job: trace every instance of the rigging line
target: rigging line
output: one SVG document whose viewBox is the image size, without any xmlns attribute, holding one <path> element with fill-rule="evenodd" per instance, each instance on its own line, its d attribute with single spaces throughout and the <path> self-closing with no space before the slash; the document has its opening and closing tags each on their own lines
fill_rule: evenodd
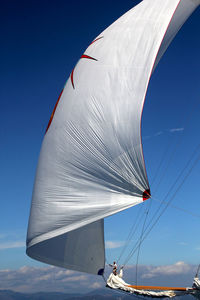
<svg viewBox="0 0 200 300">
<path fill-rule="evenodd" d="M 140 244 L 138 248 L 138 250 L 136 262 L 136 285 L 137 287 L 137 283 L 138 269 L 139 255 L 140 254 L 141 244 Z M 148 214 L 149 211 L 147 211 L 146 214 L 142 229 L 142 231 L 140 236 L 140 240 L 141 242 L 144 232 L 144 230 Z"/>
<path fill-rule="evenodd" d="M 180 135 L 178 139 L 177 137 L 177 140 L 174 146 L 174 151 L 172 147 L 172 152 L 170 157 L 168 161 L 168 165 L 166 167 L 163 171 L 160 177 L 160 181 L 157 183 L 157 187 L 156 190 L 159 187 L 164 177 L 164 173 L 166 176 L 166 171 L 167 171 L 169 167 L 172 162 L 173 157 L 174 157 L 178 149 L 179 148 L 180 148 L 184 140 L 182 135 L 181 137 Z M 169 142 L 166 148 L 166 150 L 163 155 L 159 165 L 155 174 L 152 181 L 152 185 L 153 185 L 158 174 L 164 161 L 165 154 L 169 151 L 170 147 L 170 142 Z M 188 128 L 190 123 L 193 118 L 194 111 L 197 111 L 194 109 L 192 109 L 188 117 L 187 116 L 186 125 L 185 127 Z M 198 103 L 196 99 L 196 105 L 193 105 L 197 107 L 199 106 L 199 101 Z"/>
<path fill-rule="evenodd" d="M 168 142 L 170 143 L 168 143 L 164 152 L 161 159 L 156 171 L 153 177 L 151 184 L 151 186 L 153 186 L 158 175 L 158 174 L 160 171 L 164 161 L 165 161 L 165 159 L 166 155 L 169 151 L 171 143 L 171 141 Z"/>
<path fill-rule="evenodd" d="M 158 216 L 159 211 L 164 204 L 162 200 L 162 202 L 157 210 L 154 214 L 149 223 L 145 229 L 144 232 L 148 231 L 147 232 L 143 239 L 140 242 L 138 241 L 130 253 L 130 254 L 127 258 L 126 263 L 127 263 L 136 251 L 140 245 L 156 224 L 159 220 L 162 215 L 168 207 L 180 189 L 187 178 L 189 176 L 195 165 L 200 159 L 200 154 L 199 154 L 188 171 L 188 172 L 184 177 L 179 185 L 173 194 L 171 198 L 165 205 L 165 206 L 162 210 Z M 182 171 L 172 186 L 172 187 L 168 192 L 164 198 L 164 200 L 168 197 L 171 191 L 177 183 L 183 173 Z M 184 172 L 188 167 L 188 166 L 191 162 L 193 158 L 193 156 L 192 156 L 183 169 Z M 196 149 L 195 149 L 194 153 L 198 151 L 199 146 L 200 148 L 200 143 Z M 158 215 L 156 220 L 153 223 L 154 218 L 156 218 L 156 215 Z M 149 231 L 148 229 L 149 227 Z"/>
<path fill-rule="evenodd" d="M 143 240 L 142 236 L 141 234 L 141 238 L 138 238 L 138 239 L 134 245 L 132 249 L 127 256 L 125 262 L 124 261 L 124 266 L 126 265 L 129 260 L 130 260 L 133 255 L 137 250 L 140 246 Z M 144 231 L 145 233 L 146 228 Z"/>
<path fill-rule="evenodd" d="M 168 191 L 164 198 L 160 204 L 159 208 L 157 209 L 152 218 L 150 222 L 150 224 L 159 212 L 161 210 L 162 206 L 165 201 L 165 199 L 167 199 L 174 188 L 180 179 L 181 177 L 184 173 L 191 163 L 194 157 L 199 150 L 200 146 L 200 143 L 193 152 L 190 158 L 183 169 L 182 170 L 171 187 Z M 166 205 L 169 205 L 169 203 L 166 203 Z"/>
<path fill-rule="evenodd" d="M 152 203 L 151 199 L 150 199 L 147 211 L 146 210 L 146 214 L 142 229 L 140 239 L 141 242 L 144 232 L 145 226 L 147 219 L 149 213 L 152 205 Z M 141 243 L 139 243 L 138 251 L 136 261 L 136 284 L 137 286 L 138 271 L 139 255 L 140 255 Z"/>
<path fill-rule="evenodd" d="M 177 139 L 175 144 L 173 146 L 175 147 L 170 147 L 171 143 L 171 141 L 169 141 L 168 146 L 167 144 L 166 150 L 163 155 L 157 171 L 154 176 L 152 183 L 152 185 L 154 184 L 162 165 L 165 160 L 164 158 L 171 148 L 171 153 L 169 157 L 168 156 L 167 164 L 163 170 L 161 170 L 162 172 L 160 176 L 160 179 L 157 184 L 156 189 L 157 190 L 167 173 L 167 171 L 173 160 L 177 152 L 180 147 L 182 142 L 183 142 L 183 136 L 179 135 L 179 137 Z M 181 139 L 182 136 L 182 141 Z"/>
<path fill-rule="evenodd" d="M 171 153 L 170 159 L 168 160 L 168 164 L 163 172 L 164 173 L 165 171 L 165 175 L 169 167 L 172 162 L 172 158 L 176 155 L 175 154 L 183 141 L 183 136 L 179 136 L 176 143 L 175 144 L 174 149 Z M 152 184 L 156 181 L 155 180 L 156 176 L 161 168 L 162 164 L 164 160 L 164 158 L 160 163 L 157 171 L 155 175 L 154 176 Z M 188 127 L 188 125 L 191 121 L 194 110 L 192 110 L 188 118 L 187 119 L 187 126 L 185 127 Z M 159 207 L 154 215 L 155 217 L 159 211 L 162 207 L 162 201 Z M 161 178 L 158 184 L 157 185 L 157 190 L 158 188 L 164 177 L 165 176 L 161 176 Z M 170 144 L 168 144 L 167 148 L 166 146 L 166 151 L 164 153 L 163 158 L 164 156 L 165 154 L 169 149 Z M 188 163 L 184 169 L 182 170 L 184 171 L 192 160 L 191 158 Z M 199 146 L 198 145 L 196 149 L 198 150 Z M 182 176 L 180 175 L 179 175 L 178 179 Z M 166 197 L 164 198 L 167 198 L 169 193 L 168 193 Z M 193 157 L 194 153 L 191 157 L 192 159 Z M 180 139 L 182 141 L 179 143 Z M 163 198 L 163 202 L 165 201 Z M 194 154 L 196 151 L 195 149 Z M 178 181 L 177 179 L 176 183 Z M 184 211 L 184 209 L 181 210 Z M 172 190 L 171 188 L 170 191 Z"/>
<path fill-rule="evenodd" d="M 137 246 L 138 242 L 140 246 L 140 241 L 142 238 L 144 231 L 144 227 L 146 223 L 147 217 L 148 213 L 149 214 L 152 204 L 151 197 L 149 200 L 151 200 L 147 203 L 149 203 L 148 207 L 149 206 L 145 212 L 146 215 L 145 218 L 143 225 L 142 233 L 141 234 L 139 239 L 138 237 L 138 239 L 134 245 L 133 245 L 132 249 L 126 257 L 125 262 L 124 262 L 126 265 L 127 261 L 129 261 L 132 256 L 131 254 L 133 249 Z M 137 262 L 136 265 L 137 267 Z"/>
<path fill-rule="evenodd" d="M 141 236 L 134 245 L 132 249 L 127 256 L 125 261 L 124 263 L 124 267 L 131 258 L 135 252 L 139 249 L 141 244 L 142 244 L 143 240 L 142 236 L 143 236 L 142 234 Z M 136 262 L 136 266 L 137 268 L 137 263 L 139 262 Z M 144 230 L 143 234 L 144 234 L 145 230 Z"/>
<path fill-rule="evenodd" d="M 154 214 L 154 215 L 151 220 L 147 226 L 148 229 L 148 227 L 159 212 L 161 210 L 163 203 L 161 202 L 165 202 L 164 200 L 162 201 L 160 201 L 160 205 L 159 207 Z M 174 152 L 172 153 L 171 158 L 173 157 L 176 152 L 178 148 L 178 146 L 177 148 L 178 143 L 176 143 Z M 171 161 L 169 161 L 169 163 L 165 170 L 167 170 L 169 166 Z M 176 183 L 181 176 L 180 174 L 178 178 L 175 182 Z M 160 170 L 160 168 L 162 164 L 162 160 L 159 166 L 159 168 Z M 139 243 L 138 247 L 140 248 L 141 243 L 139 241 Z M 185 170 L 187 168 L 187 164 L 186 167 L 182 170 Z M 164 198 L 168 198 L 167 197 L 169 193 L 168 193 L 166 197 Z M 191 160 L 191 158 L 188 163 L 189 164 Z M 168 149 L 166 149 L 165 154 L 167 150 L 168 152 Z M 191 157 L 193 158 L 193 154 Z M 133 256 L 131 254 L 131 257 L 129 259 Z M 181 138 L 177 139 L 180 140 L 180 139 Z M 170 146 L 166 147 L 169 148 L 169 147 Z M 161 183 L 161 182 L 162 181 L 158 182 Z M 137 245 L 137 244 L 138 243 L 134 244 Z M 155 180 L 155 175 L 154 178 Z M 137 264 L 136 267 L 137 269 Z M 157 172 L 158 173 L 159 170 Z M 182 140 L 183 142 L 183 139 Z M 196 150 L 195 151 L 196 153 Z M 171 192 L 171 189 L 170 190 Z"/>
<path fill-rule="evenodd" d="M 119 257 L 117 261 L 117 263 L 119 262 L 121 258 L 124 254 L 131 240 L 135 234 L 140 222 L 141 217 L 142 219 L 142 213 L 141 215 L 143 207 L 141 204 L 140 209 L 135 220 L 135 221 L 132 226 L 126 239 L 126 241 L 120 253 Z"/>
<path fill-rule="evenodd" d="M 200 215 L 197 214 L 183 208 L 176 206 L 172 204 L 170 204 L 170 208 L 171 207 L 175 209 L 181 211 L 185 213 L 193 216 L 194 217 L 200 218 Z M 160 203 L 162 202 L 166 204 L 168 203 L 164 200 L 159 200 L 158 198 L 154 197 L 153 196 L 152 200 L 156 200 L 155 201 Z"/>
<path fill-rule="evenodd" d="M 178 144 L 180 147 L 179 139 L 180 141 L 181 137 L 180 136 L 178 140 L 177 138 L 177 143 L 175 145 L 174 150 L 171 155 L 168 166 L 165 168 L 165 172 L 167 170 L 169 166 L 172 161 L 173 156 L 174 156 L 177 151 L 178 147 L 177 148 Z M 159 212 L 161 209 L 163 204 L 162 202 L 165 202 L 165 200 L 162 200 L 161 204 L 160 206 L 154 215 L 154 216 L 148 225 L 147 224 L 147 230 L 153 220 Z M 124 252 L 123 252 L 127 245 L 130 241 L 131 234 L 131 230 L 127 238 L 128 241 L 129 242 L 125 244 L 122 250 L 119 258 L 118 261 L 122 258 L 121 257 Z M 176 180 L 174 185 L 171 187 L 173 188 L 180 178 L 181 176 L 180 174 L 177 180 Z M 186 166 L 183 170 L 185 170 L 191 161 L 190 159 L 188 163 Z M 166 199 L 170 193 L 172 189 L 170 189 L 170 192 L 168 192 L 165 198 Z M 134 245 L 137 245 L 138 244 L 138 245 L 139 249 L 141 244 L 139 241 L 139 244 L 137 243 Z M 164 210 L 168 208 L 169 203 L 168 203 L 165 209 Z M 181 142 L 184 140 L 182 138 L 182 141 Z M 160 180 L 159 185 L 161 182 Z M 184 209 L 181 210 L 184 211 Z M 189 119 L 191 119 L 190 117 Z M 168 149 L 167 150 L 168 152 Z M 162 212 L 161 213 L 162 215 Z M 129 258 L 129 255 L 128 256 Z"/>
<path fill-rule="evenodd" d="M 106 263 L 109 265 L 108 261 L 112 262 L 110 261 L 112 261 L 111 257 L 112 257 L 110 248 L 107 248 L 106 246 L 107 251 L 106 252 Z"/>
<path fill-rule="evenodd" d="M 172 190 L 175 186 L 176 184 L 180 179 L 184 171 L 187 169 L 191 162 L 195 153 L 198 150 L 199 146 L 195 149 L 195 150 L 191 158 L 183 169 L 183 171 L 181 172 L 172 186 L 172 187 L 166 195 L 163 201 L 167 198 Z M 151 220 L 147 226 L 145 230 L 145 233 L 149 227 L 151 228 L 150 226 L 153 221 L 153 220 L 159 212 L 164 204 L 162 202 Z M 164 212 L 167 208 L 171 202 L 173 198 L 166 204 L 166 207 L 161 212 L 159 217 L 158 215 L 158 220 L 156 222 L 158 221 L 160 217 Z M 125 259 L 125 264 L 127 263 L 135 252 L 131 251 L 129 255 L 128 254 L 126 261 Z M 142 238 L 141 242 L 139 240 L 135 245 L 136 248 L 140 247 L 142 241 L 144 240 Z M 182 183 L 179 188 L 180 189 L 182 185 L 185 180 L 183 179 Z M 189 170 L 188 177 L 190 173 L 190 171 Z M 177 193 L 175 193 L 174 198 L 176 194 Z M 192 168 L 193 169 L 194 165 Z M 176 145 L 177 147 L 177 144 Z M 186 177 L 187 179 L 187 176 Z M 133 249 L 134 251 L 134 248 Z"/>
<path fill-rule="evenodd" d="M 108 261 L 106 257 L 105 260 L 106 264 L 108 264 Z"/>
<path fill-rule="evenodd" d="M 182 181 L 177 188 L 164 208 L 160 214 L 157 219 L 151 227 L 149 231 L 148 231 L 146 235 L 148 234 L 158 221 L 163 213 L 164 213 L 167 208 L 170 204 L 172 200 L 173 200 L 180 189 L 184 183 L 191 173 L 196 164 L 200 159 L 200 155 L 199 153 L 198 157 L 197 157 L 188 171 L 188 172 L 184 177 L 182 180 Z"/>
<path fill-rule="evenodd" d="M 145 234 L 143 238 L 139 244 L 135 249 L 133 249 L 131 257 L 134 253 L 135 253 L 141 242 L 142 243 L 144 241 L 155 225 L 156 225 L 160 218 L 166 210 L 170 204 L 172 200 L 173 200 L 177 193 L 180 189 L 185 181 L 191 173 L 191 172 L 196 164 L 200 159 L 200 153 L 199 155 L 195 160 L 190 168 L 188 172 L 184 177 L 182 180 L 182 181 L 177 188 L 170 199 L 161 212 L 158 216 L 157 218 L 150 227 L 146 234 Z M 145 232 L 147 229 L 146 227 Z M 165 199 L 167 197 L 166 195 Z M 129 259 L 130 260 L 131 256 Z"/>
<path fill-rule="evenodd" d="M 130 236 L 130 238 L 127 244 L 127 247 L 126 246 L 125 244 L 125 252 L 127 248 L 128 246 L 128 245 L 131 241 L 132 240 L 134 235 L 136 234 L 137 230 L 139 230 L 138 228 L 141 223 L 141 219 L 143 218 L 143 214 L 141 214 L 137 224 L 136 225 L 135 229 Z M 129 258 L 129 254 L 127 254 L 125 259 L 124 260 L 123 267 L 125 262 L 126 260 L 128 256 Z M 144 209 L 143 204 L 141 207 Z M 144 211 L 144 214 L 146 214 L 146 211 Z M 133 245 L 136 245 L 137 244 L 137 240 L 136 243 Z M 124 251 L 123 255 L 125 253 Z M 141 210 L 140 211 L 141 213 Z"/>
</svg>

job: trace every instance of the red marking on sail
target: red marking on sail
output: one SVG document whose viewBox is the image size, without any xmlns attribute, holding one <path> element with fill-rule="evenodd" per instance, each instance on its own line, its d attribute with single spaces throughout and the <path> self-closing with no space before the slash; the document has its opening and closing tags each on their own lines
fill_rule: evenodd
<svg viewBox="0 0 200 300">
<path fill-rule="evenodd" d="M 80 57 L 83 58 L 89 59 L 97 61 L 98 60 L 88 55 L 84 54 Z M 73 77 L 74 69 L 73 69 L 70 76 L 71 77 L 71 81 L 73 88 L 74 89 L 75 89 Z M 102 38 L 104 38 L 102 37 L 104 36 L 100 37 L 96 39 L 93 41 L 92 42 L 90 45 Z"/>
<path fill-rule="evenodd" d="M 94 58 L 85 54 L 84 53 L 81 57 L 81 58 L 85 58 L 90 59 L 97 61 L 98 60 Z"/>
<path fill-rule="evenodd" d="M 150 190 L 149 188 L 147 191 L 146 189 L 143 193 L 143 201 L 144 201 L 150 198 L 151 197 Z"/>
<path fill-rule="evenodd" d="M 73 78 L 73 76 L 74 68 L 71 73 L 71 77 L 70 75 L 71 79 L 71 82 L 74 89 L 75 89 Z"/>
<path fill-rule="evenodd" d="M 54 116 L 57 106 L 63 92 L 63 90 L 62 90 L 59 96 L 54 108 L 52 113 L 48 124 L 46 129 L 45 133 L 45 135 L 48 130 L 50 126 Z"/>
<path fill-rule="evenodd" d="M 91 44 L 90 45 L 102 38 L 104 38 L 102 37 L 104 36 L 100 37 L 91 42 Z"/>
<path fill-rule="evenodd" d="M 84 54 L 80 57 L 83 58 L 94 60 L 96 61 L 98 60 L 94 58 L 85 54 Z M 73 88 L 74 89 L 75 89 L 73 77 L 74 69 L 73 69 L 71 73 L 71 74 L 70 78 L 71 76 L 71 81 Z"/>
</svg>

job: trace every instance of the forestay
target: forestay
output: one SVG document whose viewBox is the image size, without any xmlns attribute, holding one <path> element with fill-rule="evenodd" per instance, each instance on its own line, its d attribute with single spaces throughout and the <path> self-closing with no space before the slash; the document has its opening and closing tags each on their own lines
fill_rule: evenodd
<svg viewBox="0 0 200 300">
<path fill-rule="evenodd" d="M 151 74 L 169 44 L 181 26 L 200 2 L 200 0 L 144 0 L 120 18 L 98 36 L 87 49 L 72 72 L 57 102 L 46 131 L 39 159 L 33 194 L 27 239 L 27 254 L 31 257 L 50 264 L 95 274 L 102 274 L 104 267 L 104 241 L 103 218 L 143 202 L 149 197 L 150 191 L 143 156 L 141 138 L 141 117 L 146 91 Z"/>
</svg>

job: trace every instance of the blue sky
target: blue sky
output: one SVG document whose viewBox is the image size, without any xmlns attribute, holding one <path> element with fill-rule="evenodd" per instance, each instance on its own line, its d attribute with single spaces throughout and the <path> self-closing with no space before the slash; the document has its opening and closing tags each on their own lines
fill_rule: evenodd
<svg viewBox="0 0 200 300">
<path fill-rule="evenodd" d="M 0 96 L 1 106 L 0 131 L 1 145 L 0 149 L 1 157 L 1 187 L 0 194 L 1 204 L 0 227 L 0 269 L 18 269 L 25 265 L 29 267 L 34 266 L 43 267 L 43 265 L 32 260 L 25 255 L 25 239 L 32 191 L 36 167 L 41 144 L 48 121 L 58 96 L 78 59 L 93 39 L 110 24 L 140 1 L 133 1 L 103 0 L 97 4 L 92 0 L 80 1 L 16 1 L 12 0 L 3 2 L 1 9 L 1 39 L 0 58 L 1 62 L 0 75 L 1 83 Z M 199 142 L 199 131 L 200 127 L 199 118 L 200 106 L 199 102 L 200 86 L 200 61 L 199 57 L 200 45 L 199 33 L 200 27 L 200 7 L 192 16 L 183 27 L 165 54 L 153 75 L 150 82 L 143 113 L 142 129 L 144 153 L 150 185 L 165 152 L 165 161 L 157 175 L 157 180 L 152 186 L 152 211 L 155 210 L 160 200 L 164 198 Z M 191 174 L 177 194 L 172 203 L 176 208 L 170 206 L 145 241 L 141 249 L 140 262 L 147 265 L 175 265 L 179 260 L 192 265 L 200 264 L 200 250 L 199 229 L 200 223 L 199 178 L 200 164 L 198 160 Z M 139 208 L 133 208 L 125 212 L 107 219 L 106 224 L 107 255 L 109 262 L 118 257 L 127 235 Z M 170 165 L 166 168 L 168 160 L 171 156 L 170 151 L 175 152 Z M 146 203 L 143 209 L 144 214 L 149 204 Z M 134 258 L 129 262 L 134 264 Z M 180 208 L 188 211 L 183 212 Z M 162 182 L 158 184 L 161 177 Z"/>
</svg>

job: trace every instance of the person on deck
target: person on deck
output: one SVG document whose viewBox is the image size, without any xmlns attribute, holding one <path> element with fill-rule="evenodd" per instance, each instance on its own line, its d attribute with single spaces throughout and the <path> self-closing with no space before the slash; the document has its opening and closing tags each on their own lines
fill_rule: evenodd
<svg viewBox="0 0 200 300">
<path fill-rule="evenodd" d="M 117 265 L 115 261 L 114 260 L 113 264 L 109 264 L 109 266 L 113 268 L 113 274 L 116 275 L 117 275 Z"/>
</svg>

